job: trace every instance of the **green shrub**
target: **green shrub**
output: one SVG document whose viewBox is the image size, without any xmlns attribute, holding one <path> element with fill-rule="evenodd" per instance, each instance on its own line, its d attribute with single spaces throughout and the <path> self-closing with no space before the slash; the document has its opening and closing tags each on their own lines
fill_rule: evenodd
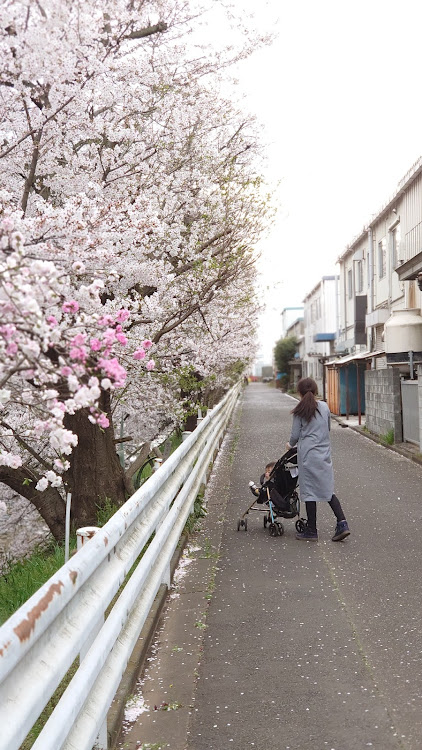
<svg viewBox="0 0 422 750">
<path fill-rule="evenodd" d="M 207 515 L 207 511 L 204 505 L 204 493 L 202 490 L 195 499 L 193 512 L 189 516 L 184 527 L 183 534 L 187 533 L 189 534 L 193 532 L 196 526 L 201 519 Z"/>
<path fill-rule="evenodd" d="M 111 517 L 116 513 L 119 508 L 119 506 L 113 502 L 108 496 L 100 507 L 100 505 L 97 506 L 97 520 L 96 525 L 100 527 L 104 526 Z"/>
<path fill-rule="evenodd" d="M 51 540 L 47 545 L 40 546 L 29 556 L 19 561 L 7 563 L 0 579 L 0 624 L 2 624 L 44 584 L 64 563 L 65 553 L 64 545 Z M 71 541 L 71 547 L 76 548 L 76 539 L 74 536 Z"/>
<path fill-rule="evenodd" d="M 385 434 L 381 435 L 380 436 L 381 441 L 386 444 L 390 445 L 394 444 L 394 429 L 389 429 Z"/>
</svg>

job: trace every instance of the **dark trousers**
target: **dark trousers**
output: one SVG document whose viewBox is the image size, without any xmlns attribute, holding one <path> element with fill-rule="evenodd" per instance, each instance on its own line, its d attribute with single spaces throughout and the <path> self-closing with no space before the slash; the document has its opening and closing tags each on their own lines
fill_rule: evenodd
<svg viewBox="0 0 422 750">
<path fill-rule="evenodd" d="M 317 509 L 316 511 L 317 501 L 306 501 L 305 503 L 308 522 L 308 526 L 311 530 L 316 531 L 316 521 Z M 333 494 L 329 503 L 335 515 L 338 522 L 345 520 L 345 516 L 343 511 L 339 500 L 335 494 Z"/>
</svg>

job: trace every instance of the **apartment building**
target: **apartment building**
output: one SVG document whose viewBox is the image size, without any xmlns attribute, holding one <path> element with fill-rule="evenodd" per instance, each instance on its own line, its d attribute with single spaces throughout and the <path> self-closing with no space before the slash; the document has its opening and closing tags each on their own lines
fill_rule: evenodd
<svg viewBox="0 0 422 750">
<path fill-rule="evenodd" d="M 311 377 L 317 382 L 318 390 L 321 395 L 325 394 L 325 376 L 324 363 L 329 357 L 334 355 L 336 338 L 338 338 L 339 313 L 338 309 L 339 281 L 339 275 L 322 276 L 322 278 L 304 299 L 304 334 L 305 338 L 302 371 L 303 377 Z"/>
<path fill-rule="evenodd" d="M 303 362 L 305 347 L 304 324 L 304 319 L 302 315 L 292 322 L 285 332 L 284 336 L 287 338 L 294 337 L 297 343 L 297 350 L 294 359 L 289 362 L 290 370 L 290 386 L 296 389 L 298 381 L 300 380 L 303 374 Z"/>
<path fill-rule="evenodd" d="M 335 347 L 337 355 L 327 366 L 328 391 L 330 408 L 336 413 L 346 414 L 364 411 L 369 382 L 378 382 L 375 372 L 369 379 L 364 375 L 368 369 L 381 371 L 380 380 L 383 396 L 379 405 L 378 415 L 374 415 L 374 403 L 371 404 L 371 420 L 381 423 L 379 413 L 384 413 L 389 397 L 384 383 L 395 384 L 395 413 L 400 407 L 404 439 L 421 444 L 422 420 L 416 418 L 422 411 L 422 406 L 417 377 L 422 371 L 422 294 L 422 156 L 412 167 L 399 183 L 395 192 L 371 219 L 338 259 L 340 282 L 340 319 L 338 340 Z M 394 346 L 390 335 L 394 325 Z M 395 426 L 394 432 L 399 434 L 400 430 Z"/>
<path fill-rule="evenodd" d="M 373 365 L 378 369 L 387 366 L 386 358 L 378 355 L 385 350 L 384 326 L 394 310 L 421 308 L 422 299 L 417 280 L 422 271 L 422 156 L 400 182 L 395 193 L 374 216 L 338 259 L 340 280 L 340 316 L 339 337 L 336 347 L 337 353 L 358 354 L 364 351 L 373 352 L 378 356 Z"/>
</svg>

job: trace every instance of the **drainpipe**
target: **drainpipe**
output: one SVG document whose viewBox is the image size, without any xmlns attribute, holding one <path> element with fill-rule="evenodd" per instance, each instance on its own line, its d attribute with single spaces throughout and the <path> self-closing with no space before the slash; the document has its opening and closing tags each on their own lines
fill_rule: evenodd
<svg viewBox="0 0 422 750">
<path fill-rule="evenodd" d="M 335 279 L 335 308 L 336 330 L 336 341 L 338 346 L 340 334 L 340 276 L 336 274 Z M 335 350 L 335 344 L 334 347 Z"/>
<path fill-rule="evenodd" d="M 392 232 L 388 229 L 388 305 L 389 311 L 391 311 L 392 297 L 392 275 L 393 271 L 392 256 Z"/>
<path fill-rule="evenodd" d="M 409 286 L 411 282 L 408 282 L 404 281 L 404 305 L 405 309 L 408 309 L 409 307 Z"/>
<path fill-rule="evenodd" d="M 369 226 L 368 231 L 368 287 L 367 306 L 368 314 L 373 312 L 374 306 L 373 294 L 374 292 L 374 269 L 373 265 L 374 261 L 373 256 L 373 239 L 372 230 Z M 369 328 L 369 350 L 373 350 L 373 330 L 371 325 Z"/>
<path fill-rule="evenodd" d="M 345 368 L 345 374 L 346 396 L 346 420 L 349 420 L 350 412 L 350 407 L 349 386 L 349 365 L 347 364 Z"/>
<path fill-rule="evenodd" d="M 358 413 L 358 424 L 361 425 L 361 402 L 360 381 L 360 371 L 359 362 L 357 359 L 355 362 L 356 366 L 357 384 L 357 391 Z"/>
<path fill-rule="evenodd" d="M 348 337 L 347 328 L 347 303 L 348 291 L 347 284 L 348 280 L 347 273 L 346 264 L 344 264 L 343 269 L 343 294 L 344 316 L 344 324 L 345 340 L 346 342 Z"/>
</svg>

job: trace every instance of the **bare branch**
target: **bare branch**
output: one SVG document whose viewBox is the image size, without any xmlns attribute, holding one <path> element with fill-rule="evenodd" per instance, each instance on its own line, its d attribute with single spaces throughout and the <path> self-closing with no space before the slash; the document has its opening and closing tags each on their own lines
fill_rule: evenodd
<svg viewBox="0 0 422 750">
<path fill-rule="evenodd" d="M 164 22 L 159 22 L 158 24 L 151 26 L 135 31 L 133 31 L 127 35 L 122 38 L 125 39 L 133 40 L 142 38 L 166 31 L 168 29 L 168 25 Z"/>
<path fill-rule="evenodd" d="M 10 425 L 3 420 L 1 420 L 2 426 L 11 431 L 11 432 L 19 444 L 42 465 L 48 470 L 52 469 L 52 465 L 44 459 L 22 438 L 19 435 Z"/>
<path fill-rule="evenodd" d="M 37 165 L 39 156 L 39 148 L 42 132 L 41 128 L 37 133 L 34 142 L 34 146 L 32 156 L 31 163 L 28 175 L 25 183 L 21 206 L 24 215 L 26 212 L 30 191 L 33 184 Z"/>
<path fill-rule="evenodd" d="M 150 442 L 143 443 L 143 445 L 139 454 L 137 458 L 129 467 L 126 473 L 127 478 L 131 479 L 142 466 L 148 458 L 151 448 Z"/>
<path fill-rule="evenodd" d="M 5 157 L 12 151 L 21 143 L 29 137 L 37 133 L 38 128 L 33 128 L 27 132 L 12 145 L 8 148 L 2 152 L 0 152 L 0 159 Z M 42 130 L 48 122 L 56 117 L 58 113 L 67 107 L 76 97 L 79 93 L 75 94 L 67 99 L 62 105 L 55 110 L 55 112 L 45 119 L 40 129 L 38 130 Z M 90 79 L 93 76 L 89 76 Z"/>
</svg>

